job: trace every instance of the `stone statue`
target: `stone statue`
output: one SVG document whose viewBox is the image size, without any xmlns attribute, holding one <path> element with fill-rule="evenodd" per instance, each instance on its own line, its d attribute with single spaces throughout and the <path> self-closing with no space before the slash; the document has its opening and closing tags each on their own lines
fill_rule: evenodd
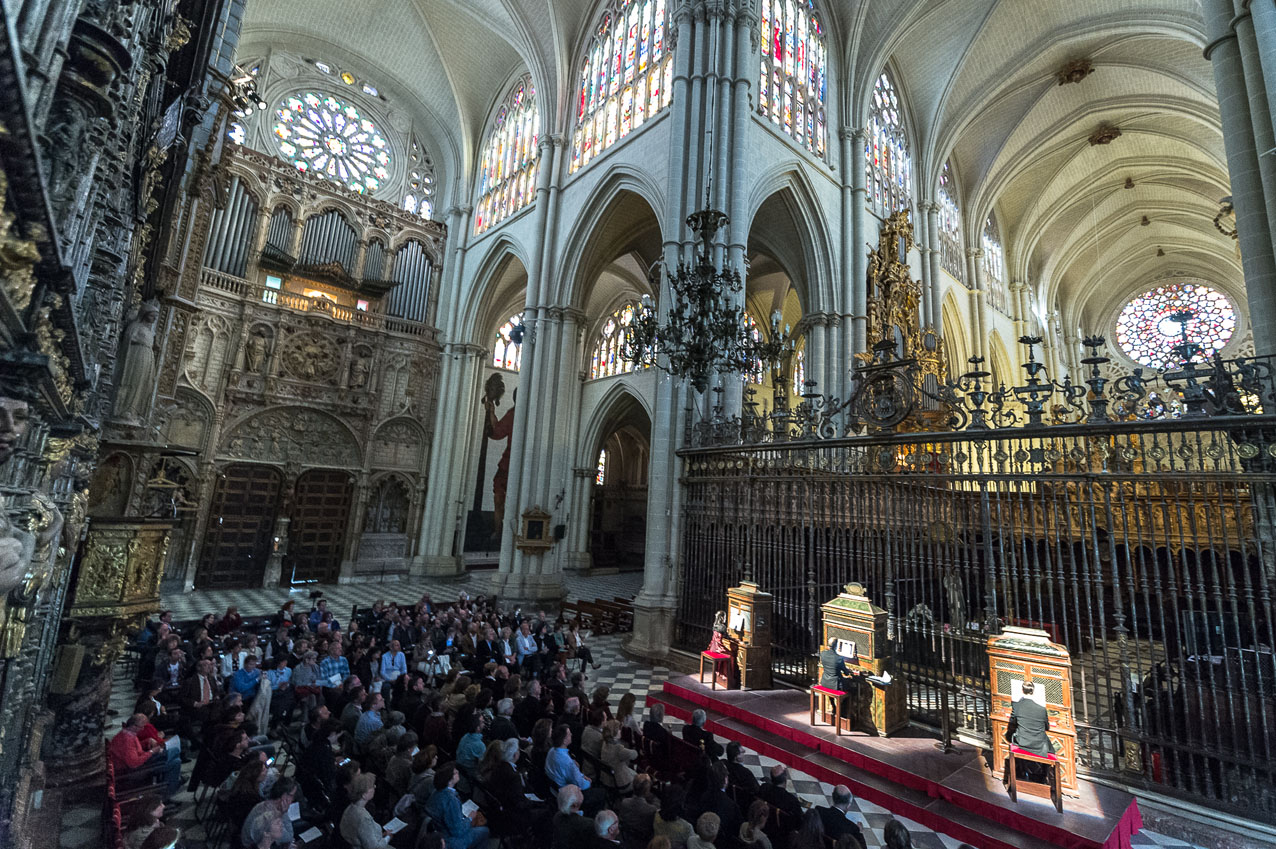
<svg viewBox="0 0 1276 849">
<path fill-rule="evenodd" d="M 368 358 L 362 355 L 357 355 L 351 366 L 349 388 L 360 389 L 366 388 L 370 370 Z"/>
<path fill-rule="evenodd" d="M 144 302 L 127 326 L 124 335 L 125 344 L 124 363 L 117 388 L 114 411 L 116 418 L 128 423 L 138 423 L 142 421 L 155 388 L 156 380 L 156 367 L 154 349 L 156 326 L 159 314 L 159 303 L 152 299 Z"/>
<path fill-rule="evenodd" d="M 246 370 L 252 373 L 260 374 L 264 367 L 269 345 L 264 333 L 256 332 L 250 336 L 245 349 L 245 360 Z"/>
<path fill-rule="evenodd" d="M 34 538 L 11 522 L 5 512 L 0 512 L 0 606 L 11 591 L 25 581 L 27 565 L 34 550 Z M 0 394 L 0 466 L 4 465 L 14 454 L 19 443 L 27 431 L 30 411 L 26 401 Z"/>
</svg>

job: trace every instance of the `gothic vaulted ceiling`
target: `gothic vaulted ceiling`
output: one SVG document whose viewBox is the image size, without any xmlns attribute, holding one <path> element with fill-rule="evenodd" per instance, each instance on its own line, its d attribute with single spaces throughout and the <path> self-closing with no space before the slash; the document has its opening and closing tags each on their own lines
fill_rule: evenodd
<svg viewBox="0 0 1276 849">
<path fill-rule="evenodd" d="M 933 185 L 946 158 L 952 162 L 968 235 L 995 209 L 1009 258 L 1008 277 L 1035 284 L 1046 307 L 1061 306 L 1070 326 L 1096 322 L 1121 298 L 1161 275 L 1178 271 L 1206 276 L 1236 295 L 1243 292 L 1234 244 L 1212 227 L 1219 199 L 1229 193 L 1212 71 L 1201 51 L 1207 40 L 1198 0 L 814 0 L 835 43 L 836 110 L 843 126 L 861 123 L 874 78 L 889 65 L 905 98 L 919 180 Z M 294 44 L 360 64 L 412 101 L 431 124 L 455 191 L 465 194 L 489 115 L 517 75 L 532 73 L 544 124 L 561 126 L 579 51 L 601 5 L 593 0 L 257 0 L 249 4 L 243 43 Z M 1073 60 L 1089 60 L 1094 71 L 1077 83 L 1059 85 L 1057 71 Z M 1101 125 L 1115 126 L 1121 134 L 1108 144 L 1091 145 L 1089 138 Z"/>
</svg>

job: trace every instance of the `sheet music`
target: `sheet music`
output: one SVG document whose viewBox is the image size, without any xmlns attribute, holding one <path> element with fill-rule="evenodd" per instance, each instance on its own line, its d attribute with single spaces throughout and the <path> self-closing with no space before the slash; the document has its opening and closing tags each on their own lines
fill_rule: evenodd
<svg viewBox="0 0 1276 849">
<path fill-rule="evenodd" d="M 854 661 L 858 658 L 856 642 L 844 639 L 839 639 L 836 646 L 836 650 L 839 655 L 845 659 Z"/>
<path fill-rule="evenodd" d="M 1012 704 L 1017 701 L 1023 698 L 1023 680 L 1013 680 L 1011 683 L 1011 692 Z M 1037 683 L 1031 698 L 1043 707 L 1047 707 L 1044 687 L 1041 683 Z"/>
</svg>

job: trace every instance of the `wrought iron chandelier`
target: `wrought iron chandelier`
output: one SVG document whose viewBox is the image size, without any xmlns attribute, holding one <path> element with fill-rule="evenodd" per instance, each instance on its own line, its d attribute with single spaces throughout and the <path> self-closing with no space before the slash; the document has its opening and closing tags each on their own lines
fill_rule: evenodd
<svg viewBox="0 0 1276 849">
<path fill-rule="evenodd" d="M 765 338 L 751 330 L 745 310 L 736 304 L 734 296 L 742 291 L 743 282 L 739 271 L 732 267 L 719 269 L 713 260 L 714 237 L 729 221 L 727 214 L 707 206 L 686 219 L 698 242 L 693 261 L 679 263 L 676 272 L 668 274 L 671 301 L 665 322 L 661 324 L 659 312 L 651 297 L 646 295 L 622 342 L 620 354 L 638 366 L 652 366 L 687 381 L 699 392 L 704 394 L 714 373 L 742 375 L 758 371 L 760 366 L 774 363 L 782 355 L 785 344 L 778 312 L 771 316 L 771 333 Z M 652 267 L 652 288 L 659 292 L 661 262 Z"/>
</svg>

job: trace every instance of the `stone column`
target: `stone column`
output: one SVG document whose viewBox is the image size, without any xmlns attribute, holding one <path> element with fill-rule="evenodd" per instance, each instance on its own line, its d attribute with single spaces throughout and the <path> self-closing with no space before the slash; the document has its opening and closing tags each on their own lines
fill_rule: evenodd
<svg viewBox="0 0 1276 849">
<path fill-rule="evenodd" d="M 1242 258 L 1250 320 L 1253 328 L 1256 353 L 1262 355 L 1276 353 L 1276 265 L 1257 151 L 1237 36 L 1231 25 L 1234 9 L 1231 0 L 1206 0 L 1202 4 L 1211 38 L 1203 53 L 1213 66 Z"/>
<path fill-rule="evenodd" d="M 1256 149 L 1259 153 L 1258 162 L 1260 179 L 1262 184 L 1269 230 L 1276 240 L 1276 202 L 1276 161 L 1269 152 L 1276 149 L 1276 134 L 1273 127 L 1266 82 L 1255 31 L 1254 21 L 1248 11 L 1238 8 L 1237 15 L 1230 23 L 1236 33 L 1246 85 L 1246 90 Z M 1276 53 L 1268 57 L 1267 64 L 1276 63 Z M 1260 2 L 1258 6 L 1270 5 Z"/>
<path fill-rule="evenodd" d="M 258 207 L 257 216 L 253 232 L 253 241 L 248 256 L 245 274 L 245 278 L 256 283 L 255 277 L 268 236 L 271 214 L 270 210 L 263 205 Z"/>
<path fill-rule="evenodd" d="M 675 453 L 680 439 L 679 406 L 688 402 L 685 385 L 663 374 L 657 374 L 653 405 L 643 585 L 634 603 L 634 631 L 625 648 L 644 657 L 657 658 L 667 655 L 672 638 L 677 589 L 671 552 L 676 544 L 675 499 L 673 490 L 677 487 L 679 461 Z M 684 221 L 697 196 L 696 180 L 689 185 L 684 175 L 697 173 L 698 148 L 682 141 L 694 137 L 692 119 L 698 111 L 691 96 L 693 22 L 690 4 L 679 4 L 673 13 L 672 42 L 679 46 L 674 52 L 674 70 L 669 179 L 667 187 L 668 207 L 660 212 L 663 236 L 663 259 L 666 269 L 675 268 L 684 256 L 681 240 L 686 237 Z M 671 294 L 663 275 L 656 303 L 662 317 L 667 316 Z"/>
<path fill-rule="evenodd" d="M 927 218 L 928 248 L 928 263 L 930 270 L 930 278 L 927 292 L 926 305 L 922 324 L 936 327 L 940 325 L 941 269 L 939 219 L 940 206 L 936 203 L 931 201 L 924 207 Z"/>
<path fill-rule="evenodd" d="M 867 161 L 865 143 L 868 137 L 868 130 L 861 128 L 856 128 L 843 135 L 844 143 L 850 145 L 852 198 L 851 207 L 851 273 L 849 282 L 851 287 L 851 354 L 866 351 L 868 250 L 875 240 L 871 232 L 875 218 L 868 208 Z"/>
<path fill-rule="evenodd" d="M 985 273 L 982 261 L 983 251 L 977 248 L 967 248 L 968 274 L 971 282 L 970 299 L 971 321 L 971 347 L 972 355 L 988 357 L 986 342 L 984 303 L 985 291 Z"/>
</svg>

